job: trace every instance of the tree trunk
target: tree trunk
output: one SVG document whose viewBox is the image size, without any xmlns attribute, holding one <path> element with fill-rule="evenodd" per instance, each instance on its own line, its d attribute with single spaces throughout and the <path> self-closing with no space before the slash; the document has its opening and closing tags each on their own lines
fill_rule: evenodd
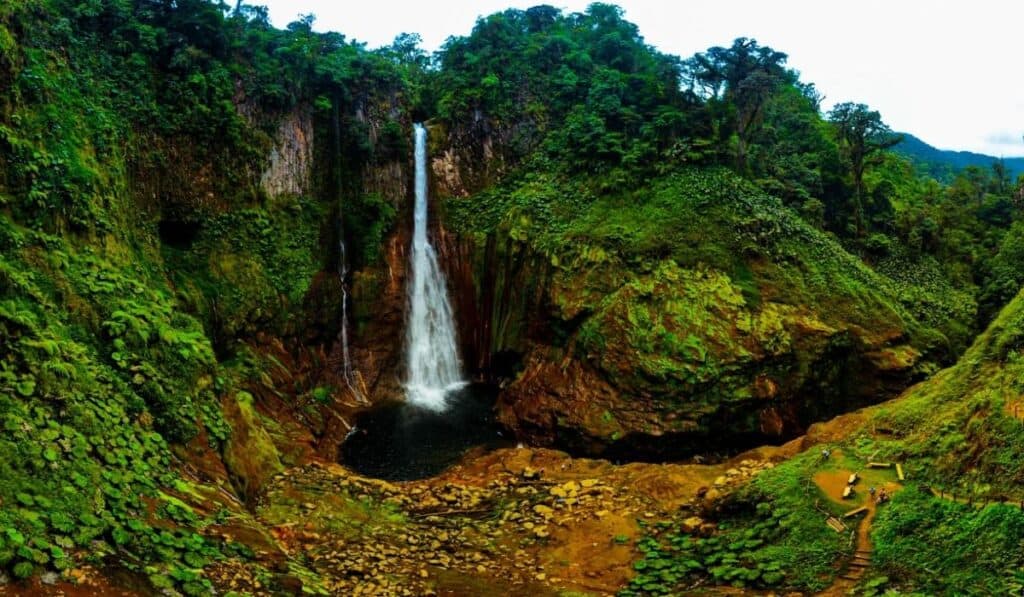
<svg viewBox="0 0 1024 597">
<path fill-rule="evenodd" d="M 864 195 L 863 180 L 864 170 L 863 163 L 858 164 L 856 162 L 854 166 L 855 191 L 853 209 L 853 213 L 855 221 L 856 234 L 857 238 L 861 238 L 865 235 L 863 212 L 863 199 Z"/>
</svg>

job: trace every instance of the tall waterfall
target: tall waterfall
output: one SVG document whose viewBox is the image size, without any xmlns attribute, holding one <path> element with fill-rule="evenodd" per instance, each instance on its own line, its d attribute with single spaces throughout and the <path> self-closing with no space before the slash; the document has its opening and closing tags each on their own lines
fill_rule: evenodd
<svg viewBox="0 0 1024 597">
<path fill-rule="evenodd" d="M 408 376 L 405 386 L 409 403 L 438 411 L 446 409 L 446 393 L 466 385 L 461 376 L 461 365 L 457 350 L 456 333 L 444 275 L 439 265 L 436 253 L 428 238 L 427 231 L 428 206 L 426 160 L 426 129 L 420 124 L 415 124 L 415 197 L 414 228 L 411 252 L 411 272 L 408 287 L 409 306 L 406 337 Z"/>
</svg>

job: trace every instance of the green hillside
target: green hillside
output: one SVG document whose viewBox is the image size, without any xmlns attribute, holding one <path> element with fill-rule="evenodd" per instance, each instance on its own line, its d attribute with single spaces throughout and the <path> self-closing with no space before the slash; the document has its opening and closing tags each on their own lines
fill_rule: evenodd
<svg viewBox="0 0 1024 597">
<path fill-rule="evenodd" d="M 1015 180 L 1019 175 L 1024 174 L 1024 157 L 995 157 L 977 153 L 964 151 L 942 150 L 936 148 L 916 137 L 907 133 L 902 133 L 903 140 L 895 147 L 895 151 L 907 157 L 926 173 L 945 182 L 952 181 L 956 174 L 971 166 L 989 170 L 997 161 L 1002 163 L 1010 180 Z"/>
<path fill-rule="evenodd" d="M 0 449 L 0 594 L 145 595 L 488 595 L 678 594 L 715 586 L 808 592 L 837 587 L 862 593 L 1011 594 L 1021 589 L 1022 373 L 1024 190 L 1012 160 L 994 168 L 898 137 L 872 107 L 850 100 L 823 112 L 822 93 L 790 67 L 787 54 L 742 37 L 685 58 L 653 48 L 618 6 L 596 3 L 576 14 L 545 5 L 487 15 L 429 55 L 413 33 L 375 50 L 335 32 L 319 33 L 310 14 L 279 30 L 263 7 L 196 0 L 10 0 L 0 7 Z M 410 284 L 416 280 L 413 209 L 417 168 L 423 173 L 434 281 L 451 326 L 464 383 L 437 389 L 447 402 L 429 417 L 408 402 Z M 858 545 L 820 522 L 848 505 L 814 486 L 876 461 L 900 462 L 910 476 L 861 529 L 873 556 L 862 575 L 845 579 Z M 493 433 L 493 441 L 448 451 L 428 442 L 408 447 L 404 425 L 430 419 L 456 441 L 457 397 L 482 399 L 482 418 L 457 422 Z M 341 446 L 370 441 L 367 458 L 434 458 L 444 470 L 399 483 L 363 476 Z M 427 129 L 427 151 L 413 155 L 413 123 Z M 894 482 L 895 468 L 865 473 L 872 482 Z M 399 431 L 373 431 L 383 419 Z M 821 462 L 821 443 L 837 455 Z"/>
</svg>

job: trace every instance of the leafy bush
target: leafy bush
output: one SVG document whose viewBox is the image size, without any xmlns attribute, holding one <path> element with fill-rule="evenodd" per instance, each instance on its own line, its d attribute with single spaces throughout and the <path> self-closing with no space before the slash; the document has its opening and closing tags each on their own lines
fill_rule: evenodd
<svg viewBox="0 0 1024 597">
<path fill-rule="evenodd" d="M 744 588 L 816 591 L 828 586 L 835 574 L 833 565 L 837 557 L 843 554 L 844 539 L 823 524 L 821 514 L 807 515 L 818 501 L 829 504 L 808 482 L 813 460 L 807 453 L 755 478 L 749 485 L 719 507 L 716 530 L 709 536 L 691 536 L 674 530 L 674 522 L 656 525 L 647 536 L 638 542 L 642 557 L 633 564 L 638 573 L 621 595 L 676 595 L 706 583 Z"/>
<path fill-rule="evenodd" d="M 1011 594 L 1020 590 L 1020 571 L 1024 566 L 1024 514 L 1017 504 L 987 506 L 981 509 L 935 497 L 926 492 L 910 490 L 897 493 L 889 506 L 881 510 L 873 526 L 872 538 L 875 546 L 872 560 L 888 577 L 895 586 L 930 593 L 977 595 Z"/>
</svg>

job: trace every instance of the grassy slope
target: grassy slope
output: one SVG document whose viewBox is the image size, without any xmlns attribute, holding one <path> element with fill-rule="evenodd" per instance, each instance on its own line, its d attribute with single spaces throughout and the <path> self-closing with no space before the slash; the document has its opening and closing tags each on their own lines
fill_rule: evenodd
<svg viewBox="0 0 1024 597">
<path fill-rule="evenodd" d="M 852 437 L 871 445 L 881 458 L 903 462 L 912 479 L 908 489 L 897 496 L 890 507 L 882 510 L 872 529 L 878 569 L 896 588 L 934 592 L 983 595 L 1019 592 L 1024 582 L 1024 514 L 1019 505 L 1024 496 L 1024 420 L 1013 415 L 1024 387 L 1024 295 L 1020 295 L 1006 307 L 955 366 L 914 387 L 898 399 L 870 410 L 868 423 Z M 920 490 L 927 485 L 987 506 L 981 508 L 934 497 Z M 884 434 L 871 434 L 868 429 L 885 430 Z M 993 503 L 1006 499 L 1009 505 Z M 1023 406 L 1017 413 L 1024 416 Z"/>
<path fill-rule="evenodd" d="M 148 571 L 155 585 L 180 583 L 180 588 L 192 592 L 204 591 L 197 570 L 221 552 L 194 532 L 205 525 L 200 516 L 172 496 L 189 487 L 170 467 L 173 460 L 166 438 L 183 439 L 196 434 L 195 421 L 201 420 L 212 443 L 224 441 L 229 434 L 214 393 L 214 353 L 197 320 L 177 312 L 170 289 L 127 252 L 117 257 L 87 248 L 74 248 L 59 239 L 18 229 L 4 216 L 0 236 L 4 250 L 0 265 L 0 336 L 6 349 L 0 365 L 0 406 L 5 423 L 0 438 L 6 455 L 0 477 L 0 525 L 5 531 L 0 543 L 0 561 L 21 577 L 50 566 L 65 571 L 84 558 L 96 560 L 115 553 L 129 554 L 132 565 L 157 564 Z"/>
<path fill-rule="evenodd" d="M 899 399 L 872 410 L 871 425 L 890 433 L 874 440 L 881 455 L 906 462 L 905 467 L 913 472 L 914 486 L 928 485 L 977 504 L 973 506 L 938 498 L 922 491 L 906 491 L 893 501 L 892 507 L 882 511 L 873 528 L 879 569 L 896 587 L 921 591 L 981 595 L 1019 593 L 1024 586 L 1024 512 L 1019 508 L 1024 496 L 1024 406 L 1021 402 L 1024 384 L 1024 295 L 1017 295 L 954 367 L 915 387 Z"/>
<path fill-rule="evenodd" d="M 811 436 L 828 441 L 849 456 L 852 468 L 863 467 L 869 460 L 900 462 L 908 474 L 907 486 L 880 510 L 872 526 L 873 567 L 860 588 L 867 594 L 886 588 L 928 594 L 1015 594 L 1024 584 L 1024 512 L 1019 505 L 1024 498 L 1024 409 L 1020 397 L 1024 389 L 1024 293 L 1007 306 L 955 366 L 910 389 L 900 398 L 826 425 Z M 790 556 L 778 559 L 786 580 L 777 582 L 798 589 L 819 589 L 847 557 L 834 543 L 834 534 L 823 530 L 815 504 L 817 495 L 805 491 L 807 479 L 820 467 L 812 466 L 818 452 L 812 449 L 761 475 L 738 498 L 740 514 L 728 513 L 719 522 L 726 528 L 750 529 L 755 523 L 744 511 L 766 501 L 772 508 L 789 507 L 797 519 L 814 521 L 813 527 L 795 526 L 767 542 L 776 549 L 795 544 L 813 553 L 829 552 L 831 556 L 812 562 L 795 560 Z M 647 557 L 665 559 L 673 569 L 683 566 L 690 555 L 661 547 Z M 684 579 L 709 574 L 702 565 Z M 935 497 L 928 488 L 940 488 L 947 497 Z M 726 530 L 721 541 L 728 541 L 737 532 Z M 779 586 L 760 577 L 759 586 Z M 732 581 L 729 577 L 714 577 L 718 583 Z"/>
</svg>

